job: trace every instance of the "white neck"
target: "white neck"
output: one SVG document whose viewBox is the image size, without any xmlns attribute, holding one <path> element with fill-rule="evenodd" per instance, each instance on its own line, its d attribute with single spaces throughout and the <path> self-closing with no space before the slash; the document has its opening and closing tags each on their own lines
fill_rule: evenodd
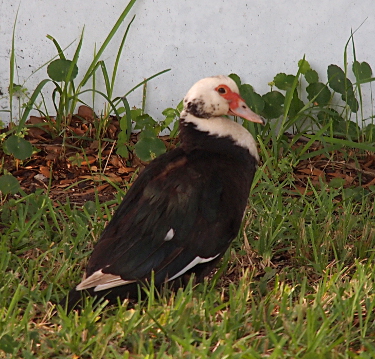
<svg viewBox="0 0 375 359">
<path fill-rule="evenodd" d="M 239 124 L 227 118 L 222 117 L 200 118 L 194 116 L 184 111 L 181 114 L 181 118 L 186 122 L 194 123 L 199 131 L 204 132 L 208 132 L 210 135 L 220 137 L 229 137 L 233 139 L 236 145 L 240 146 L 244 148 L 248 149 L 249 153 L 259 161 L 259 157 L 256 143 L 253 137 L 248 130 Z"/>
</svg>

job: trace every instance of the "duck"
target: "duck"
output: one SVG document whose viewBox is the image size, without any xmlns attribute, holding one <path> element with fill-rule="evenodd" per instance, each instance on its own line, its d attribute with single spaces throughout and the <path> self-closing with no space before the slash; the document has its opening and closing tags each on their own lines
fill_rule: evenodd
<svg viewBox="0 0 375 359">
<path fill-rule="evenodd" d="M 213 270 L 238 234 L 249 198 L 250 189 L 259 159 L 256 142 L 250 132 L 239 123 L 232 120 L 227 116 L 236 116 L 255 123 L 264 124 L 264 119 L 252 111 L 241 96 L 234 80 L 227 76 L 220 75 L 205 78 L 195 83 L 184 97 L 179 122 L 179 146 L 151 161 L 132 184 L 98 241 L 89 259 L 82 281 L 73 288 L 63 302 L 69 311 L 81 305 L 83 297 L 89 295 L 115 304 L 126 299 L 137 300 L 143 289 L 153 281 L 155 288 L 160 289 L 166 286 L 173 289 L 186 286 L 193 274 L 195 283 L 201 282 Z"/>
</svg>

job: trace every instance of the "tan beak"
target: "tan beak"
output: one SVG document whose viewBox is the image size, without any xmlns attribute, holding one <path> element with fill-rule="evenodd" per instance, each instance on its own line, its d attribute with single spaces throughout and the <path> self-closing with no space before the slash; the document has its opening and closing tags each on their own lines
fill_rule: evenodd
<svg viewBox="0 0 375 359">
<path fill-rule="evenodd" d="M 256 123 L 265 124 L 264 118 L 255 113 L 248 107 L 243 99 L 239 96 L 238 97 L 237 101 L 232 101 L 230 104 L 230 108 L 228 114 L 238 116 L 249 121 Z"/>
</svg>

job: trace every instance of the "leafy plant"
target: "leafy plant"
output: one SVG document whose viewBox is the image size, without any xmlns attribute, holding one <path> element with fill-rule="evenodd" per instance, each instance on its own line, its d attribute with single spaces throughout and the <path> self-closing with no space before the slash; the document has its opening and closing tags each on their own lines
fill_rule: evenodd
<svg viewBox="0 0 375 359">
<path fill-rule="evenodd" d="M 20 189 L 20 185 L 18 181 L 13 175 L 9 174 L 5 174 L 5 175 L 0 176 L 0 191 L 3 195 L 12 194 L 18 193 Z"/>
<path fill-rule="evenodd" d="M 147 88 L 147 82 L 151 79 L 150 77 L 136 87 L 143 85 L 143 95 L 142 108 L 138 109 L 138 108 L 131 109 L 127 100 L 126 97 L 130 92 L 120 99 L 123 103 L 123 107 L 119 109 L 119 113 L 124 114 L 120 119 L 120 128 L 121 130 L 118 136 L 117 147 L 117 153 L 123 157 L 128 159 L 130 147 L 130 137 L 133 130 L 137 131 L 141 131 L 140 145 L 136 144 L 136 153 L 139 158 L 144 161 L 149 161 L 156 156 L 165 152 L 166 149 L 164 144 L 157 136 L 168 128 L 171 139 L 177 134 L 178 124 L 176 121 L 173 128 L 171 126 L 174 121 L 179 118 L 179 114 L 182 109 L 182 103 L 179 104 L 176 109 L 168 108 L 162 112 L 166 116 L 164 121 L 156 122 L 151 116 L 145 113 L 145 108 Z M 165 70 L 160 73 L 153 76 L 153 77 L 170 70 Z"/>
<path fill-rule="evenodd" d="M 82 136 L 68 130 L 70 122 L 78 103 L 84 103 L 81 99 L 82 95 L 87 92 L 93 92 L 93 103 L 96 95 L 99 95 L 105 99 L 107 104 L 101 116 L 94 118 L 96 139 L 101 142 L 108 120 L 112 115 L 119 119 L 121 124 L 121 131 L 120 142 L 128 144 L 132 129 L 130 107 L 124 108 L 119 107 L 120 102 L 132 92 L 152 79 L 164 73 L 170 69 L 162 71 L 146 79 L 135 86 L 122 97 L 113 98 L 113 90 L 120 60 L 124 46 L 129 30 L 134 18 L 129 22 L 118 50 L 112 74 L 110 74 L 105 63 L 101 58 L 107 46 L 117 32 L 136 0 L 131 0 L 121 14 L 110 32 L 95 54 L 91 63 L 79 82 L 75 81 L 79 72 L 78 61 L 83 41 L 83 30 L 80 37 L 72 59 L 67 59 L 66 55 L 56 39 L 49 35 L 47 36 L 53 43 L 57 50 L 59 58 L 49 62 L 47 72 L 49 78 L 40 82 L 24 106 L 24 110 L 17 125 L 12 125 L 10 130 L 5 134 L 6 139 L 3 147 L 6 153 L 11 154 L 22 161 L 32 155 L 32 145 L 23 137 L 27 132 L 26 125 L 31 109 L 36 108 L 47 120 L 45 126 L 55 129 L 50 133 L 54 136 L 63 136 L 63 146 L 68 135 L 72 137 Z M 43 96 L 43 88 L 49 82 L 53 83 L 55 87 L 52 93 L 52 99 L 56 112 L 56 116 L 50 116 L 47 111 L 43 111 L 41 106 L 36 104 L 37 97 Z M 12 98 L 24 87 L 14 85 L 15 52 L 14 54 L 15 21 L 13 32 L 12 47 L 10 63 L 11 84 L 9 88 L 11 110 L 12 108 Z M 96 89 L 96 73 L 100 68 L 105 84 L 105 93 Z M 93 88 L 83 89 L 91 78 L 93 82 Z M 127 157 L 128 153 L 124 149 L 121 154 Z"/>
<path fill-rule="evenodd" d="M 32 147 L 31 143 L 27 141 L 22 137 L 19 134 L 10 136 L 4 141 L 3 146 L 5 152 L 9 154 L 11 154 L 15 157 L 20 160 L 23 160 L 29 157 L 32 153 Z"/>
<path fill-rule="evenodd" d="M 263 95 L 258 94 L 251 85 L 242 83 L 240 77 L 234 73 L 230 75 L 239 87 L 241 95 L 252 109 L 269 120 L 264 127 L 245 121 L 243 125 L 256 135 L 261 145 L 262 158 L 267 161 L 269 171 L 274 172 L 277 177 L 285 171 L 281 167 L 283 158 L 290 160 L 288 168 L 293 168 L 300 160 L 315 156 L 318 152 L 309 150 L 312 144 L 317 141 L 323 144 L 327 150 L 337 148 L 337 146 L 350 146 L 369 151 L 375 151 L 375 147 L 370 143 L 373 138 L 375 126 L 371 123 L 362 129 L 353 119 L 362 108 L 361 85 L 375 80 L 372 76 L 372 70 L 368 62 L 359 62 L 355 57 L 351 70 L 356 80 L 354 84 L 349 78 L 347 66 L 342 67 L 332 64 L 327 67 L 327 83 L 320 81 L 319 74 L 311 66 L 306 59 L 302 58 L 298 63 L 298 69 L 296 75 L 281 73 L 277 74 L 269 84 L 271 88 L 269 92 Z M 299 146 L 297 152 L 291 149 L 302 136 L 308 141 L 303 146 Z M 353 43 L 353 51 L 355 55 L 354 41 L 352 35 L 346 45 L 344 53 L 345 65 L 347 54 L 347 49 L 350 39 Z M 368 143 L 360 143 L 361 139 Z M 361 127 L 365 123 L 362 119 Z M 271 142 L 273 146 L 268 146 Z"/>
<path fill-rule="evenodd" d="M 163 112 L 165 119 L 159 122 L 155 121 L 152 117 L 146 114 L 139 114 L 135 119 L 135 129 L 140 131 L 137 143 L 134 147 L 135 152 L 140 159 L 144 161 L 149 161 L 153 159 L 166 151 L 165 143 L 160 138 L 156 137 L 167 130 L 169 134 L 170 139 L 173 139 L 177 133 L 179 123 L 178 120 L 183 107 L 182 100 L 175 109 L 171 108 L 167 108 Z"/>
<path fill-rule="evenodd" d="M 117 55 L 112 78 L 110 82 L 107 69 L 103 60 L 100 59 L 106 48 L 116 33 L 136 1 L 137 0 L 131 0 L 119 17 L 117 21 L 99 49 L 96 53 L 91 63 L 78 84 L 74 84 L 74 80 L 78 73 L 78 68 L 77 64 L 79 57 L 83 41 L 83 30 L 72 60 L 68 60 L 58 42 L 50 35 L 47 36 L 54 44 L 58 52 L 59 59 L 53 61 L 48 65 L 47 72 L 55 86 L 52 96 L 57 115 L 55 125 L 58 132 L 63 131 L 69 124 L 72 114 L 73 114 L 78 102 L 82 102 L 79 96 L 88 91 L 91 91 L 100 95 L 105 98 L 115 115 L 119 117 L 119 114 L 111 99 L 119 61 L 130 25 L 134 19 L 129 23 L 124 35 Z M 94 75 L 99 67 L 102 69 L 106 85 L 107 94 L 101 92 L 95 89 L 81 90 Z"/>
<path fill-rule="evenodd" d="M 157 121 L 148 114 L 144 113 L 142 109 L 134 109 L 129 111 L 130 115 L 130 123 L 126 116 L 126 115 L 120 120 L 121 131 L 118 136 L 117 149 L 117 153 L 126 158 L 128 157 L 129 151 L 129 140 L 130 138 L 128 128 L 133 128 L 131 129 L 138 132 L 138 138 L 137 142 L 134 146 L 135 154 L 143 161 L 149 161 L 153 159 L 166 151 L 167 149 L 165 144 L 158 136 L 167 131 L 169 134 L 169 138 L 172 139 L 176 136 L 178 129 L 178 121 L 182 107 L 182 101 L 176 108 L 167 108 L 162 113 L 166 118 L 162 121 Z M 125 99 L 123 99 L 125 106 L 128 106 Z M 122 126 L 125 122 L 126 126 Z M 135 126 L 131 126 L 133 122 Z"/>
<path fill-rule="evenodd" d="M 26 126 L 25 124 L 28 118 L 30 112 L 37 98 L 48 80 L 42 80 L 29 97 L 27 89 L 23 86 L 15 83 L 16 58 L 15 55 L 15 32 L 19 8 L 17 11 L 15 20 L 13 25 L 12 36 L 12 41 L 9 64 L 10 83 L 8 88 L 9 94 L 9 110 L 0 110 L 0 112 L 9 112 L 10 124 L 9 129 L 1 139 L 8 137 L 6 141 L 3 143 L 3 147 L 6 152 L 21 160 L 30 157 L 32 153 L 32 148 L 30 143 L 24 139 Z M 20 111 L 18 124 L 13 123 L 13 99 L 18 97 Z M 21 104 L 21 101 L 25 98 L 29 98 L 26 103 Z"/>
</svg>

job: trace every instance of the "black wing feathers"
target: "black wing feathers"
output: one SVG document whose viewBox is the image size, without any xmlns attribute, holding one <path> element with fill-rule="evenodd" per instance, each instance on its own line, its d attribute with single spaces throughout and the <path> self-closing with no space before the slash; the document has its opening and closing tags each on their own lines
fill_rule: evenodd
<svg viewBox="0 0 375 359">
<path fill-rule="evenodd" d="M 237 235 L 255 167 L 255 162 L 251 164 L 241 162 L 237 168 L 243 172 L 236 175 L 237 179 L 228 178 L 232 159 L 227 159 L 213 153 L 198 151 L 193 151 L 188 154 L 181 149 L 177 149 L 157 158 L 142 172 L 129 191 L 102 235 L 90 259 L 87 271 L 87 276 L 100 269 L 105 273 L 120 275 L 123 280 L 144 279 L 150 278 L 152 269 L 155 274 L 155 281 L 159 280 L 163 282 L 166 277 L 170 278 L 179 272 L 197 257 L 208 258 L 224 253 L 232 239 Z M 173 235 L 172 239 L 165 240 L 167 233 L 172 229 Z"/>
</svg>

